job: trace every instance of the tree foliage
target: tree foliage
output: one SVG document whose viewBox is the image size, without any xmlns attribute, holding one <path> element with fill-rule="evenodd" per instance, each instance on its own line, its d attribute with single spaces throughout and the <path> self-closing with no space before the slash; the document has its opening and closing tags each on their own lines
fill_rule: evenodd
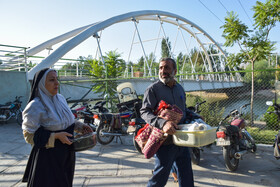
<svg viewBox="0 0 280 187">
<path fill-rule="evenodd" d="M 170 43 L 168 36 L 165 40 L 165 38 L 162 39 L 161 46 L 161 58 L 170 57 L 171 57 L 171 41 Z"/>
<path fill-rule="evenodd" d="M 274 71 L 265 71 L 270 68 L 267 64 L 267 62 L 266 60 L 263 60 L 255 62 L 255 70 L 261 70 L 255 72 L 254 75 L 255 84 L 254 84 L 256 89 L 263 89 L 272 88 L 275 82 L 274 79 L 275 76 Z M 244 78 L 244 82 L 250 84 L 251 84 L 252 79 L 251 78 L 251 72 L 246 72 Z M 252 64 L 249 64 L 246 68 L 246 70 L 251 70 L 251 68 Z"/>
<path fill-rule="evenodd" d="M 119 57 L 121 57 L 121 55 L 115 51 L 110 51 L 106 53 L 105 52 L 106 56 L 102 57 L 104 58 L 105 65 L 101 60 L 93 59 L 88 59 L 88 63 L 90 66 L 90 70 L 89 68 L 90 75 L 94 77 L 95 78 L 103 80 L 101 81 L 95 81 L 94 84 L 95 84 L 93 90 L 97 93 L 101 93 L 100 96 L 104 96 L 106 93 L 110 98 L 115 96 L 117 84 L 116 80 L 107 80 L 110 79 L 114 79 L 120 76 L 121 76 L 125 69 L 125 61 Z M 106 85 L 104 85 L 104 80 L 105 78 Z"/>
<path fill-rule="evenodd" d="M 276 22 L 279 22 L 280 13 L 279 4 L 279 0 L 268 0 L 264 3 L 257 1 L 256 5 L 253 7 L 254 13 L 254 20 L 255 32 L 248 29 L 248 26 L 241 22 L 236 13 L 230 12 L 225 19 L 225 24 L 220 28 L 223 28 L 223 37 L 226 39 L 225 46 L 232 46 L 236 44 L 239 46 L 240 50 L 236 55 L 232 55 L 227 59 L 230 65 L 234 64 L 238 65 L 242 62 L 248 63 L 247 62 L 251 63 L 252 72 L 251 76 L 252 80 L 251 82 L 252 86 L 251 95 L 251 122 L 253 125 L 253 114 L 254 92 L 254 65 L 255 61 L 266 59 L 274 49 L 274 43 L 270 41 L 268 37 L 271 29 L 275 26 Z"/>
</svg>

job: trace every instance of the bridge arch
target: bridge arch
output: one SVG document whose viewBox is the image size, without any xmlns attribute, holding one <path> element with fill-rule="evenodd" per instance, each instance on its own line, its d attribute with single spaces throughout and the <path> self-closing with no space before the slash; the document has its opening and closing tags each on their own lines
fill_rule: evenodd
<svg viewBox="0 0 280 187">
<path fill-rule="evenodd" d="M 171 13 L 163 11 L 155 10 L 145 10 L 139 11 L 131 12 L 119 15 L 100 22 L 98 22 L 78 28 L 49 40 L 27 51 L 29 56 L 34 55 L 40 52 L 45 49 L 51 48 L 52 46 L 65 40 L 70 39 L 63 44 L 54 51 L 40 63 L 29 71 L 27 76 L 29 80 L 33 79 L 34 74 L 38 71 L 46 67 L 50 67 L 53 65 L 62 57 L 68 52 L 87 39 L 108 27 L 115 24 L 122 22 L 134 21 L 143 20 L 151 20 L 169 23 L 177 26 L 189 33 L 198 43 L 204 52 L 206 58 L 205 60 L 208 64 L 209 70 L 208 68 L 209 73 L 214 71 L 212 66 L 211 59 L 212 58 L 211 54 L 208 54 L 204 43 L 199 39 L 198 34 L 204 35 L 210 42 L 210 44 L 214 45 L 217 49 L 219 53 L 218 55 L 223 67 L 225 67 L 225 59 L 220 56 L 225 57 L 225 53 L 216 41 L 205 31 L 196 24 L 181 16 Z M 194 32 L 186 26 L 190 26 L 196 30 Z"/>
</svg>

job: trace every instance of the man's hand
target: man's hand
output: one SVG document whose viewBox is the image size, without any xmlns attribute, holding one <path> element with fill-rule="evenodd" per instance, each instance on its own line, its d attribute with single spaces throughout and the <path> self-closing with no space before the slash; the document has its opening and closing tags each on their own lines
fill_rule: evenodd
<svg viewBox="0 0 280 187">
<path fill-rule="evenodd" d="M 166 121 L 166 123 L 164 125 L 162 130 L 164 131 L 162 132 L 172 135 L 176 132 L 176 129 L 178 129 L 177 123 L 176 125 L 174 122 L 170 121 Z"/>
</svg>

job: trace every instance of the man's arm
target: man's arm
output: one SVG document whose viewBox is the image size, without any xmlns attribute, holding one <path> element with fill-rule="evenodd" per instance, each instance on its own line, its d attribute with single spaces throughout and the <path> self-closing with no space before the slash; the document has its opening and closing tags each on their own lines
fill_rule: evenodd
<svg viewBox="0 0 280 187">
<path fill-rule="evenodd" d="M 156 98 L 154 93 L 151 87 L 147 89 L 144 94 L 142 106 L 140 110 L 141 118 L 145 120 L 145 122 L 151 125 L 159 128 L 162 129 L 166 120 L 163 119 L 154 114 L 154 110 L 159 106 L 157 106 L 159 102 Z"/>
</svg>

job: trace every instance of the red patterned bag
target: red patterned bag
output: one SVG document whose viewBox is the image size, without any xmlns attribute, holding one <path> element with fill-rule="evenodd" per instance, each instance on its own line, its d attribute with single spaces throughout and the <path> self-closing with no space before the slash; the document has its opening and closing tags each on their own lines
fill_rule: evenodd
<svg viewBox="0 0 280 187">
<path fill-rule="evenodd" d="M 153 128 L 151 125 L 147 124 L 144 127 L 139 130 L 136 137 L 135 136 L 135 140 L 141 149 L 142 151 L 144 147 L 148 140 Z"/>
<path fill-rule="evenodd" d="M 147 142 L 142 150 L 142 152 L 147 159 L 151 158 L 158 150 L 167 137 L 168 136 L 165 136 L 163 131 L 155 127 L 152 127 L 152 131 L 149 137 Z"/>
<path fill-rule="evenodd" d="M 168 136 L 164 136 L 164 132 L 161 130 L 146 123 L 145 127 L 141 128 L 138 132 L 136 138 L 135 136 L 135 140 L 138 144 L 141 149 L 143 154 L 144 154 L 145 158 L 151 158 L 157 151 L 161 145 L 165 140 Z M 158 116 L 162 118 L 170 121 L 174 121 L 177 125 L 181 119 L 183 115 L 183 113 L 180 108 L 179 108 L 175 105 L 170 105 L 163 101 L 160 101 L 158 109 L 155 112 Z"/>
<path fill-rule="evenodd" d="M 175 105 L 171 105 L 161 100 L 159 104 L 158 110 L 156 111 L 158 116 L 166 120 L 171 121 L 172 121 L 177 124 L 179 123 L 183 115 L 183 113 L 181 109 Z"/>
</svg>

